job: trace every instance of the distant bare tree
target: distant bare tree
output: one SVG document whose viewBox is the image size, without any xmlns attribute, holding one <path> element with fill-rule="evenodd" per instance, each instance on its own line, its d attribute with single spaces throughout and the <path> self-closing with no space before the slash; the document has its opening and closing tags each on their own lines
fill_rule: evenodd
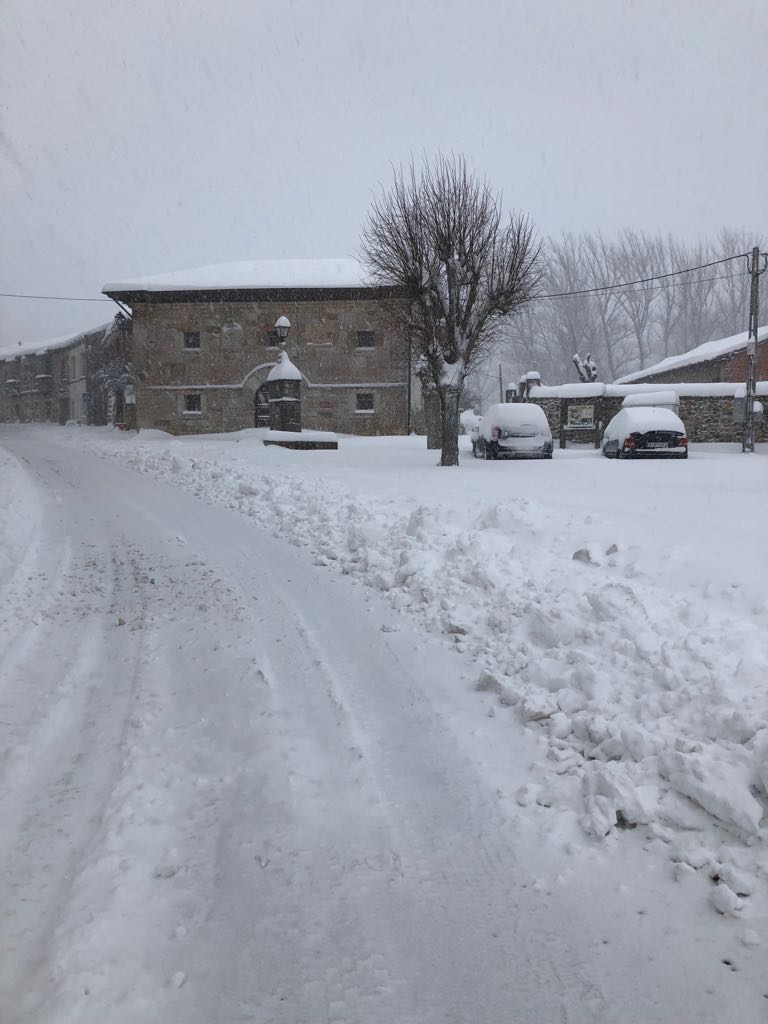
<svg viewBox="0 0 768 1024">
<path fill-rule="evenodd" d="M 618 243 L 615 249 L 615 262 L 619 281 L 644 281 L 661 272 L 657 249 L 653 239 L 641 232 L 625 229 L 620 234 Z M 641 369 L 648 365 L 651 351 L 652 310 L 656 294 L 650 283 L 616 291 L 617 297 L 632 328 L 637 351 L 637 360 Z"/>
<path fill-rule="evenodd" d="M 440 397 L 442 437 L 441 465 L 458 465 L 459 398 L 468 373 L 486 361 L 510 317 L 522 310 L 534 295 L 540 279 L 540 256 L 530 219 L 518 213 L 504 218 L 499 198 L 485 181 L 469 171 L 463 157 L 438 156 L 433 163 L 396 171 L 393 184 L 375 199 L 364 228 L 360 256 L 376 283 L 401 285 L 402 297 L 392 307 L 404 333 L 408 330 L 420 359 Z"/>
<path fill-rule="evenodd" d="M 715 311 L 718 337 L 727 337 L 746 330 L 748 315 L 750 287 L 750 280 L 743 261 L 732 261 L 719 268 L 722 277 L 717 285 L 715 297 Z M 717 237 L 715 253 L 717 258 L 722 258 L 737 252 L 747 252 L 756 244 L 761 244 L 760 240 L 751 239 L 745 233 L 722 228 Z M 761 248 L 766 248 L 763 242 Z"/>
<path fill-rule="evenodd" d="M 591 351 L 601 374 L 609 381 L 710 340 L 742 332 L 746 327 L 750 283 L 741 258 L 707 268 L 708 263 L 749 251 L 755 243 L 765 249 L 766 240 L 723 228 L 713 244 L 685 245 L 670 237 L 653 236 L 627 229 L 612 242 L 599 233 L 565 234 L 559 239 L 547 239 L 547 259 L 543 270 L 542 297 L 530 305 L 507 332 L 507 342 L 499 351 L 499 359 L 507 366 L 510 381 L 520 372 L 536 368 L 551 382 L 574 379 L 573 352 Z M 698 266 L 703 269 L 657 281 L 662 275 Z M 625 288 L 616 286 L 648 278 L 655 280 Z M 762 286 L 768 292 L 768 274 Z M 591 294 L 571 294 L 592 290 Z"/>
</svg>

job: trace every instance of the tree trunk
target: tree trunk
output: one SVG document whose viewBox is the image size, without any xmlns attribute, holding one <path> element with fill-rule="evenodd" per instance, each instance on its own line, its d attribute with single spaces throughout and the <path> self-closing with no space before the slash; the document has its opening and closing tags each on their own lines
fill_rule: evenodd
<svg viewBox="0 0 768 1024">
<path fill-rule="evenodd" d="M 459 432 L 459 405 L 460 391 L 457 387 L 443 385 L 439 388 L 441 423 L 441 466 L 457 466 L 459 462 L 458 440 Z"/>
<path fill-rule="evenodd" d="M 423 393 L 423 402 L 427 435 L 427 449 L 441 449 L 441 403 L 439 394 L 437 390 L 428 390 Z"/>
</svg>

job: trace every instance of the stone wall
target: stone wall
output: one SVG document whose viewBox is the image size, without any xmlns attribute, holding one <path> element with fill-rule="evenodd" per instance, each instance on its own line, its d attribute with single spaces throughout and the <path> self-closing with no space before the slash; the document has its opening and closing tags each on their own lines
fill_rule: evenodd
<svg viewBox="0 0 768 1024">
<path fill-rule="evenodd" d="M 255 426 L 254 397 L 281 352 L 272 328 L 279 315 L 288 315 L 291 325 L 285 348 L 302 373 L 302 420 L 305 428 L 369 434 L 405 433 L 407 426 L 408 347 L 393 329 L 387 314 L 386 300 L 375 298 L 292 298 L 271 301 L 135 301 L 133 308 L 133 362 L 144 371 L 137 399 L 138 426 L 155 427 L 174 433 L 230 431 Z M 200 395 L 200 411 L 185 412 L 185 395 Z M 185 334 L 194 336 L 195 348 L 185 346 Z M 358 345 L 358 332 L 371 344 Z"/>
<path fill-rule="evenodd" d="M 728 396 L 685 396 L 680 398 L 678 413 L 686 428 L 688 438 L 692 442 L 742 442 L 743 425 L 733 422 L 734 399 Z M 588 444 L 594 442 L 595 432 L 593 428 L 572 428 L 561 431 L 562 424 L 567 423 L 567 405 L 595 404 L 595 420 L 600 424 L 600 435 L 611 418 L 621 410 L 623 398 L 619 397 L 589 399 L 581 398 L 568 399 L 544 398 L 534 400 L 544 411 L 554 438 L 559 442 L 564 433 L 566 444 Z M 757 428 L 757 441 L 768 441 L 768 424 L 764 418 Z"/>
<path fill-rule="evenodd" d="M 106 424 L 106 397 L 103 385 L 97 380 L 96 375 L 108 361 L 124 353 L 131 325 L 121 320 L 121 330 L 107 333 L 105 326 L 74 336 L 70 342 L 21 354 L 0 359 L 0 422 L 53 422 L 63 424 L 74 418 L 85 424 Z"/>
</svg>

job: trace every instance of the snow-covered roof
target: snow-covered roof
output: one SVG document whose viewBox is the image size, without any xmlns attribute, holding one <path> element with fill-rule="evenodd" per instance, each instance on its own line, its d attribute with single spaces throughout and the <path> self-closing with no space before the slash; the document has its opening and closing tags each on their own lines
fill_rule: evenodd
<svg viewBox="0 0 768 1024">
<path fill-rule="evenodd" d="M 268 374 L 268 381 L 283 380 L 302 380 L 302 374 L 291 361 L 286 351 L 282 351 L 278 361 Z"/>
<path fill-rule="evenodd" d="M 654 365 L 624 376 L 616 381 L 617 384 L 627 383 L 653 375 L 715 359 L 747 347 L 748 333 L 742 332 L 728 338 L 706 342 L 682 354 L 671 356 Z M 758 329 L 758 342 L 768 341 L 768 325 Z"/>
<path fill-rule="evenodd" d="M 373 283 L 362 265 L 355 259 L 281 259 L 277 260 L 256 260 L 219 264 L 151 276 L 125 280 L 107 284 L 102 289 L 103 293 L 186 291 L 297 288 L 358 288 L 373 287 Z"/>
<path fill-rule="evenodd" d="M 552 386 L 540 385 L 532 385 L 529 392 L 530 397 L 547 398 L 591 398 L 602 397 L 605 393 L 606 384 L 598 382 L 590 382 L 588 383 L 570 383 Z"/>
<path fill-rule="evenodd" d="M 662 390 L 645 392 L 636 392 L 625 397 L 622 404 L 624 408 L 658 406 L 676 406 L 678 403 L 678 397 L 677 392 L 671 389 L 666 389 Z"/>
<path fill-rule="evenodd" d="M 0 348 L 0 361 L 7 361 L 12 360 L 20 356 L 43 355 L 50 351 L 67 347 L 75 343 L 80 339 L 96 333 L 108 330 L 114 322 L 111 320 L 106 323 L 86 330 L 41 342 L 32 342 L 19 345 L 14 347 Z"/>
<path fill-rule="evenodd" d="M 608 398 L 623 398 L 628 395 L 659 392 L 668 390 L 675 393 L 680 397 L 735 397 L 740 387 L 743 393 L 744 385 L 733 382 L 715 382 L 693 383 L 664 382 L 629 384 L 623 383 L 607 384 L 597 382 L 586 384 L 573 383 L 553 386 L 532 386 L 528 396 L 534 401 L 550 398 L 560 399 L 567 398 L 579 399 Z M 768 380 L 756 383 L 756 394 L 768 394 Z"/>
</svg>

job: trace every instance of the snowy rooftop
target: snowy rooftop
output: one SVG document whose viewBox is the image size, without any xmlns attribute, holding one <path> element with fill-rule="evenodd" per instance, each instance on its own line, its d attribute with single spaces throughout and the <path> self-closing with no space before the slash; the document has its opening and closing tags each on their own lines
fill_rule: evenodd
<svg viewBox="0 0 768 1024">
<path fill-rule="evenodd" d="M 731 353 L 746 347 L 748 336 L 747 331 L 724 339 L 707 342 L 682 354 L 671 356 L 654 365 L 619 378 L 615 383 L 620 384 L 628 383 L 645 377 L 652 374 L 657 374 L 683 367 L 708 361 Z M 768 341 L 768 326 L 764 326 L 758 329 L 758 341 Z"/>
<path fill-rule="evenodd" d="M 372 287 L 373 283 L 362 265 L 354 259 L 283 259 L 279 260 L 256 260 L 212 265 L 153 276 L 132 279 L 106 284 L 102 290 L 104 293 L 135 292 L 193 291 L 239 289 L 314 288 L 357 288 Z"/>
<path fill-rule="evenodd" d="M 107 331 L 114 322 L 111 320 L 106 323 L 81 331 L 41 342 L 31 342 L 12 347 L 0 348 L 0 361 L 6 361 L 14 359 L 20 356 L 41 355 L 54 350 L 66 347 L 82 338 L 100 331 Z"/>
<path fill-rule="evenodd" d="M 606 384 L 599 382 L 587 383 L 571 383 L 550 386 L 542 385 L 531 387 L 529 394 L 533 401 L 549 398 L 564 399 L 574 399 L 617 398 L 635 394 L 656 394 L 668 390 L 682 397 L 733 397 L 738 395 L 740 388 L 743 395 L 744 385 L 732 382 L 679 383 L 675 382 L 638 383 L 634 384 L 626 383 Z M 760 395 L 768 394 L 768 381 L 759 381 L 756 385 L 756 393 Z"/>
</svg>

